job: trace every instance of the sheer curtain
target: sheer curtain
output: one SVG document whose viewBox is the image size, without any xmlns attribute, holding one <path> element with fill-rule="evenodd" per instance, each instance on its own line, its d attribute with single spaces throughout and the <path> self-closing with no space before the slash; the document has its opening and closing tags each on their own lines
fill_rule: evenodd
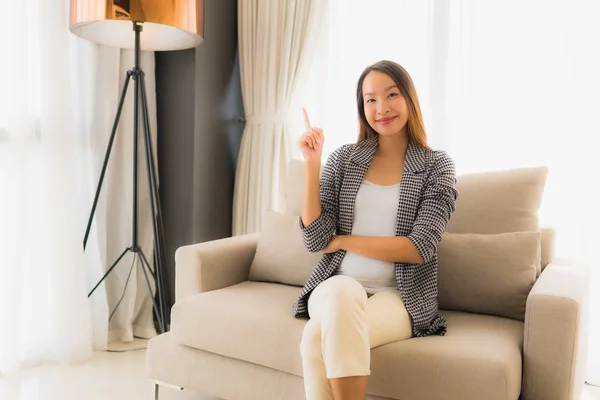
<svg viewBox="0 0 600 400">
<path fill-rule="evenodd" d="M 449 1 L 385 0 L 370 2 L 331 0 L 327 33 L 323 38 L 319 56 L 315 60 L 304 97 L 313 123 L 324 128 L 325 138 L 324 160 L 338 145 L 356 141 L 357 124 L 355 98 L 355 86 L 360 73 L 367 65 L 382 59 L 392 59 L 407 68 L 416 85 L 432 147 L 446 149 L 456 161 L 458 174 L 548 164 L 550 172 L 540 216 L 542 224 L 558 229 L 557 256 L 573 258 L 588 262 L 592 265 L 593 287 L 600 288 L 600 272 L 593 256 L 600 218 L 596 201 L 598 172 L 595 143 L 600 130 L 600 121 L 597 117 L 600 104 L 600 54 L 599 49 L 600 27 L 594 17 L 600 15 L 600 3 L 593 0 L 507 0 L 497 1 L 453 0 Z M 600 310 L 599 290 L 592 290 L 590 361 L 589 379 L 600 383 L 600 340 Z M 299 119 L 295 126 L 299 135 L 303 128 Z"/>
<path fill-rule="evenodd" d="M 0 375 L 16 371 L 24 367 L 54 362 L 75 362 L 87 359 L 94 349 L 104 349 L 109 339 L 109 315 L 121 297 L 131 261 L 117 269 L 106 286 L 102 285 L 88 301 L 87 294 L 114 258 L 113 254 L 129 245 L 130 217 L 127 212 L 119 214 L 132 186 L 120 182 L 130 176 L 130 148 L 116 143 L 100 204 L 86 252 L 82 252 L 82 240 L 124 73 L 133 63 L 131 53 L 99 46 L 77 38 L 68 31 L 68 0 L 44 0 L 10 1 L 0 0 L 3 11 L 0 15 L 0 97 L 0 260 Z M 138 288 L 135 274 L 130 281 L 126 295 L 111 323 L 111 339 L 129 340 L 136 331 L 141 336 L 153 336 L 151 306 L 145 285 Z M 131 107 L 127 104 L 120 129 L 123 143 L 131 141 Z M 144 54 L 148 82 L 154 82 L 153 54 Z M 154 87 L 148 87 L 150 105 L 154 106 Z M 127 240 L 119 241 L 122 231 Z"/>
<path fill-rule="evenodd" d="M 297 98 L 306 79 L 308 68 L 313 57 L 316 37 L 322 24 L 327 0 L 274 0 L 262 1 L 238 0 L 238 20 L 241 80 L 244 105 L 247 120 L 243 135 L 236 174 L 233 211 L 233 236 L 260 231 L 265 213 L 270 209 L 277 210 L 282 209 L 283 190 L 290 153 L 292 135 L 287 116 L 296 108 Z"/>
</svg>

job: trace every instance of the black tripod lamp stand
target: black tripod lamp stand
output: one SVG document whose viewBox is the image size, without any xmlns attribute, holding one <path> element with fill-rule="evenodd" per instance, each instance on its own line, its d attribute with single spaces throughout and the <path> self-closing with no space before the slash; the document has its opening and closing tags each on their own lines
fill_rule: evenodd
<svg viewBox="0 0 600 400">
<path fill-rule="evenodd" d="M 162 217 L 157 179 L 158 174 L 153 154 L 145 79 L 145 75 L 140 65 L 141 50 L 155 51 L 178 50 L 196 47 L 203 41 L 203 0 L 186 0 L 170 1 L 148 0 L 70 0 L 70 29 L 72 33 L 96 43 L 127 49 L 134 49 L 135 61 L 133 68 L 127 72 L 97 187 L 83 242 L 84 250 L 86 247 L 92 222 L 95 213 L 118 127 L 121 114 L 130 82 L 134 80 L 134 116 L 132 136 L 133 144 L 133 174 L 132 178 L 133 198 L 132 242 L 123 251 L 88 295 L 89 298 L 99 286 L 119 263 L 126 253 L 131 252 L 141 260 L 143 273 L 152 298 L 154 311 L 161 332 L 167 332 L 168 285 L 165 267 L 165 249 Z M 154 249 L 152 257 L 153 265 L 149 262 L 147 255 L 138 243 L 139 168 L 138 149 L 141 137 L 143 144 L 152 218 Z M 156 288 L 154 296 L 149 276 L 154 280 Z"/>
</svg>

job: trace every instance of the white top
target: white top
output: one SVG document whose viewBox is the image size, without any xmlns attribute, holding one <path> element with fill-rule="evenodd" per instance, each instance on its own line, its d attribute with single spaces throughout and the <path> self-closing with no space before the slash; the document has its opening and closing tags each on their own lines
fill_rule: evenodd
<svg viewBox="0 0 600 400">
<path fill-rule="evenodd" d="M 400 184 L 386 186 L 376 185 L 364 179 L 356 196 L 352 234 L 364 236 L 396 236 L 396 224 L 398 209 Z M 394 263 L 365 257 L 351 252 L 347 252 L 336 274 L 349 276 L 355 279 L 364 286 L 369 295 L 384 290 L 397 289 Z"/>
</svg>

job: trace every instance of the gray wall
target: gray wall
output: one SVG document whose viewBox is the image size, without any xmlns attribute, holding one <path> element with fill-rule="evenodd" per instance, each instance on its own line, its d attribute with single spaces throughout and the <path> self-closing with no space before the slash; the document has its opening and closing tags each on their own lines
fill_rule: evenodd
<svg viewBox="0 0 600 400">
<path fill-rule="evenodd" d="M 174 253 L 179 246 L 231 236 L 232 203 L 236 163 L 243 127 L 236 119 L 244 115 L 243 111 L 237 55 L 237 0 L 205 0 L 205 35 L 204 42 L 196 49 L 172 52 L 156 52 L 156 61 L 158 137 L 158 158 L 160 182 L 160 196 L 164 223 L 167 269 L 170 289 L 170 304 L 174 303 L 175 273 Z"/>
</svg>

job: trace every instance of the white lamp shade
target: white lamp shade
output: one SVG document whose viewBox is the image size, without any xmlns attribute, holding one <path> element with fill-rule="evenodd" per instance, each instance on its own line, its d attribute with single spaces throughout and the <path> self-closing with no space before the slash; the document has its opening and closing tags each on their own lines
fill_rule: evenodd
<svg viewBox="0 0 600 400">
<path fill-rule="evenodd" d="M 195 47 L 202 43 L 204 32 L 203 20 L 204 8 L 204 0 L 71 0 L 70 7 L 70 31 L 76 35 L 96 43 L 127 49 L 133 49 L 135 44 L 135 36 L 133 30 L 133 22 L 143 23 L 143 31 L 140 36 L 141 44 L 141 50 L 156 51 L 179 50 Z"/>
</svg>

